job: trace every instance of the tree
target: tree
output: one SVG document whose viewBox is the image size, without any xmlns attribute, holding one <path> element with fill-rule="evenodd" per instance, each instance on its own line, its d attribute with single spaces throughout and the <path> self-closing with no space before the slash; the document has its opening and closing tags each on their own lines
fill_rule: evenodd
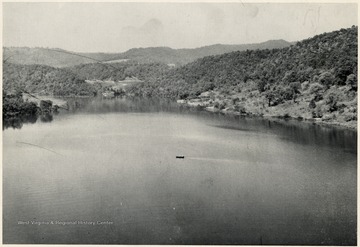
<svg viewBox="0 0 360 247">
<path fill-rule="evenodd" d="M 350 74 L 349 76 L 348 74 L 346 81 L 346 85 L 350 86 L 352 90 L 357 91 L 357 79 L 355 75 L 354 74 Z"/>
<path fill-rule="evenodd" d="M 256 79 L 257 88 L 260 93 L 264 92 L 265 90 L 265 88 L 267 84 L 265 80 L 258 79 L 257 81 Z"/>
<path fill-rule="evenodd" d="M 309 108 L 311 109 L 315 109 L 316 108 L 316 104 L 314 99 L 312 99 L 309 104 Z"/>
</svg>

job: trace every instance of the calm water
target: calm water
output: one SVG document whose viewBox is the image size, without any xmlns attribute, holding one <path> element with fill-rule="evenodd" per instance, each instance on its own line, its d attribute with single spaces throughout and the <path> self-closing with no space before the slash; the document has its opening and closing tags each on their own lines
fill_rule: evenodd
<svg viewBox="0 0 360 247">
<path fill-rule="evenodd" d="M 293 121 L 273 121 L 251 118 L 231 117 L 183 108 L 171 103 L 146 100 L 102 100 L 87 99 L 83 100 L 70 100 L 71 111 L 61 113 L 46 121 L 34 120 L 15 129 L 9 127 L 3 131 L 3 243 L 52 243 L 185 244 L 295 244 L 356 245 L 356 211 L 357 153 L 356 132 L 342 130 Z M 186 159 L 176 159 L 175 155 L 184 155 Z M 30 221 L 44 222 L 40 226 Z"/>
</svg>

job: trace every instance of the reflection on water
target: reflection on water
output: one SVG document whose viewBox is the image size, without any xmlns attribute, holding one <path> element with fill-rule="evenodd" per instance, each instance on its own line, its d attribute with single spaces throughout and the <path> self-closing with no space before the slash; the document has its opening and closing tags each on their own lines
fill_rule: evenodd
<svg viewBox="0 0 360 247">
<path fill-rule="evenodd" d="M 85 98 L 81 99 L 69 99 L 69 110 L 53 116 L 51 125 L 37 120 L 34 124 L 23 125 L 21 130 L 6 129 L 3 133 L 4 156 L 3 161 L 3 238 L 5 243 L 102 244 L 257 244 L 356 245 L 356 221 L 357 139 L 356 132 L 295 121 L 272 120 L 215 114 L 182 106 L 167 101 L 132 99 L 121 99 L 109 100 Z M 31 221 L 54 222 L 77 222 L 76 224 L 32 225 Z M 176 159 L 176 155 L 184 155 L 185 159 Z M 96 225 L 77 223 L 87 221 Z M 112 222 L 112 224 L 96 224 L 99 222 Z M 30 222 L 19 225 L 19 221 Z"/>
<path fill-rule="evenodd" d="M 37 120 L 37 115 L 26 115 L 26 116 L 10 118 L 3 118 L 3 130 L 9 128 L 17 129 L 21 129 L 23 125 L 23 124 L 30 123 L 35 123 Z"/>
<path fill-rule="evenodd" d="M 356 131 L 344 129 L 332 126 L 323 126 L 303 121 L 278 119 L 266 119 L 259 117 L 246 117 L 242 116 L 218 114 L 204 111 L 199 108 L 188 107 L 185 105 L 180 105 L 173 101 L 169 100 L 150 98 L 146 99 L 140 98 L 133 98 L 130 100 L 126 98 L 109 99 L 99 98 L 71 98 L 66 100 L 68 100 L 69 112 L 63 111 L 63 114 L 83 113 L 94 114 L 98 114 L 118 112 L 125 113 L 166 112 L 195 115 L 205 119 L 221 121 L 219 125 L 213 125 L 214 127 L 241 131 L 253 131 L 265 133 L 273 133 L 280 134 L 284 140 L 296 142 L 305 145 L 315 145 L 317 144 L 335 146 L 347 149 L 356 153 L 357 148 Z"/>
<path fill-rule="evenodd" d="M 51 113 L 45 113 L 40 115 L 40 120 L 43 122 L 51 122 L 53 119 L 53 114 Z"/>
<path fill-rule="evenodd" d="M 100 98 L 67 98 L 69 109 L 69 113 L 81 112 L 82 113 L 91 113 L 93 114 L 100 113 L 123 112 L 121 113 L 132 112 L 181 112 L 185 110 L 189 110 L 189 108 L 178 104 L 174 101 L 162 99 L 150 98 L 145 99 L 143 98 L 131 98 L 121 97 L 113 99 Z"/>
<path fill-rule="evenodd" d="M 323 126 L 302 121 L 294 120 L 272 119 L 267 119 L 252 117 L 250 118 L 234 116 L 226 116 L 227 119 L 232 119 L 235 121 L 229 121 L 223 125 L 215 126 L 213 127 L 243 131 L 254 131 L 264 133 L 274 133 L 280 136 L 284 140 L 304 145 L 324 145 L 347 149 L 348 150 L 356 153 L 357 149 L 357 131 L 349 130 L 331 126 Z"/>
<path fill-rule="evenodd" d="M 64 98 L 68 102 L 67 106 L 68 110 L 60 109 L 61 115 L 59 118 L 65 117 L 66 115 L 78 113 L 85 114 L 123 113 L 139 113 L 166 112 L 195 115 L 204 118 L 221 121 L 219 125 L 212 125 L 214 127 L 232 130 L 245 131 L 253 131 L 265 133 L 275 133 L 285 140 L 299 143 L 305 145 L 314 145 L 319 144 L 340 147 L 346 149 L 350 152 L 356 153 L 357 148 L 356 131 L 343 129 L 332 126 L 323 126 L 302 121 L 295 120 L 273 119 L 266 119 L 258 117 L 249 117 L 219 114 L 204 111 L 199 108 L 190 108 L 185 105 L 180 105 L 173 101 L 153 98 L 118 98 L 114 99 L 83 97 L 85 98 Z M 41 122 L 51 122 L 58 112 L 52 113 L 44 113 L 38 116 L 24 116 L 20 118 L 4 119 L 4 123 L 3 128 L 21 128 L 23 124 L 32 123 L 36 123 L 39 116 Z"/>
<path fill-rule="evenodd" d="M 43 122 L 51 122 L 53 119 L 53 113 L 51 113 L 47 112 L 47 113 L 38 114 L 30 115 L 26 115 L 19 117 L 7 118 L 3 118 L 3 130 L 9 128 L 17 129 L 21 129 L 22 128 L 24 124 L 33 124 L 37 122 L 38 118 L 40 118 L 40 121 Z"/>
</svg>

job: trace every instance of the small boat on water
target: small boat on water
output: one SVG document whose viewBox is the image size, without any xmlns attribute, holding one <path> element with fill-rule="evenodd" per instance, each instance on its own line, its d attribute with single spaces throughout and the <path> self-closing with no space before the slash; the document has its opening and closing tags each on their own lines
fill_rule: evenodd
<svg viewBox="0 0 360 247">
<path fill-rule="evenodd" d="M 175 157 L 178 159 L 184 159 L 185 157 L 186 156 L 182 156 L 180 155 Z"/>
</svg>

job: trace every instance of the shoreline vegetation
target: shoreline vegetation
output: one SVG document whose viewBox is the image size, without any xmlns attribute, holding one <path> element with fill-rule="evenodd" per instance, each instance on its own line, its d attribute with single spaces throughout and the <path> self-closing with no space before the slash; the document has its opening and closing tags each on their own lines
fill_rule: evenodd
<svg viewBox="0 0 360 247">
<path fill-rule="evenodd" d="M 164 63 L 141 63 L 129 60 L 118 63 L 94 63 L 58 68 L 37 64 L 25 65 L 3 62 L 3 119 L 54 112 L 67 103 L 55 100 L 56 97 L 92 97 L 101 95 L 106 98 L 120 96 L 170 99 L 184 105 L 201 108 L 207 111 L 227 114 L 251 116 L 260 116 L 266 118 L 292 118 L 322 125 L 338 126 L 349 129 L 357 130 L 357 25 L 349 28 L 318 35 L 281 49 L 268 49 L 239 51 L 204 57 L 179 67 L 174 67 Z M 21 92 L 29 92 L 37 97 L 31 97 Z M 51 107 L 46 110 L 47 104 Z"/>
<path fill-rule="evenodd" d="M 67 105 L 66 101 L 46 96 L 38 96 L 26 94 L 22 92 L 11 93 L 3 91 L 3 129 L 10 127 L 17 128 L 21 128 L 24 123 L 35 123 L 39 117 L 42 122 L 51 122 L 53 119 L 53 115 L 59 113 L 59 108 L 66 109 Z"/>
<path fill-rule="evenodd" d="M 3 96 L 3 115 L 4 127 L 21 127 L 23 123 L 35 123 L 39 116 L 42 122 L 50 122 L 53 118 L 53 114 L 58 114 L 59 107 L 68 111 L 69 103 L 66 99 L 70 97 L 65 96 L 58 98 L 51 96 L 42 96 L 36 95 L 37 98 L 25 94 L 21 96 L 7 95 Z M 301 115 L 297 112 L 295 116 L 289 112 L 288 107 L 276 109 L 270 112 L 261 108 L 254 108 L 254 112 L 236 109 L 233 107 L 221 108 L 216 104 L 210 104 L 208 100 L 201 99 L 183 100 L 177 100 L 176 104 L 216 114 L 231 115 L 249 117 L 258 117 L 275 121 L 278 119 L 300 121 L 309 124 L 314 124 L 322 126 L 333 127 L 355 131 L 357 132 L 357 121 L 346 122 L 328 121 L 321 118 L 314 118 L 308 115 Z M 83 96 L 81 97 L 74 97 L 77 98 L 93 98 L 90 96 Z M 132 98 L 135 96 L 119 96 L 124 97 Z M 108 97 L 102 96 L 103 99 Z"/>
<path fill-rule="evenodd" d="M 264 119 L 276 120 L 277 119 L 294 120 L 299 121 L 310 124 L 313 124 L 330 127 L 333 127 L 355 131 L 357 132 L 357 121 L 345 122 L 329 121 L 325 121 L 321 118 L 314 118 L 311 116 L 300 116 L 298 113 L 296 116 L 290 115 L 288 109 L 278 109 L 271 113 L 265 110 L 265 115 L 261 110 L 259 111 L 258 109 L 254 112 L 238 111 L 233 108 L 229 108 L 219 109 L 218 107 L 210 106 L 207 102 L 203 102 L 196 100 L 177 100 L 177 104 L 185 105 L 189 107 L 196 108 L 206 111 L 214 113 L 219 113 L 227 115 L 232 115 L 250 117 L 260 117 Z M 277 114 L 274 112 L 278 112 Z"/>
</svg>

